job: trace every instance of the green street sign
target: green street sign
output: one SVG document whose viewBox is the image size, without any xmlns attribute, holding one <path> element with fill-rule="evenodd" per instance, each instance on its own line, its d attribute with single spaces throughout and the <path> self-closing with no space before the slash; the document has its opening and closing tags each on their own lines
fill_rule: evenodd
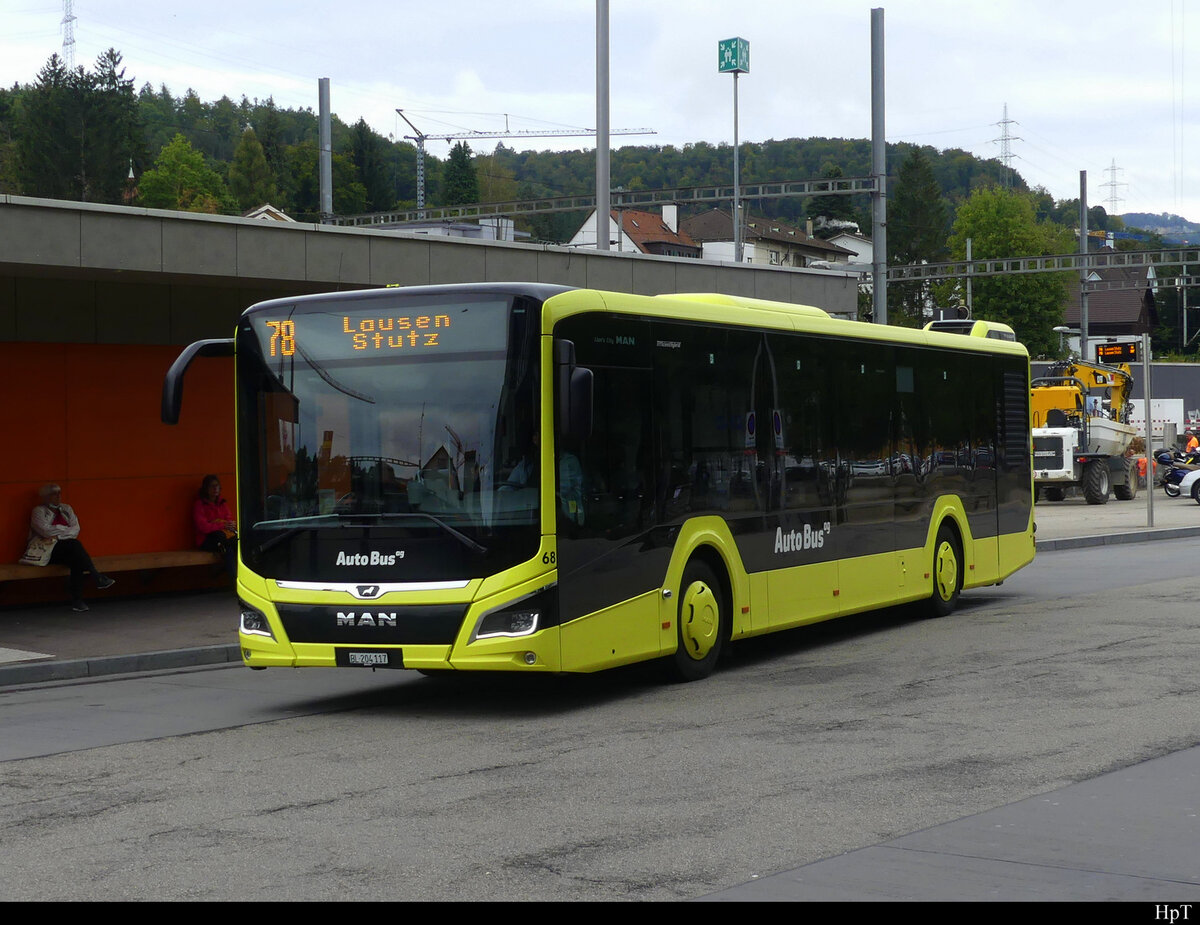
<svg viewBox="0 0 1200 925">
<path fill-rule="evenodd" d="M 718 57 L 719 73 L 749 73 L 749 44 L 748 40 L 736 37 L 719 41 L 718 46 Z"/>
</svg>

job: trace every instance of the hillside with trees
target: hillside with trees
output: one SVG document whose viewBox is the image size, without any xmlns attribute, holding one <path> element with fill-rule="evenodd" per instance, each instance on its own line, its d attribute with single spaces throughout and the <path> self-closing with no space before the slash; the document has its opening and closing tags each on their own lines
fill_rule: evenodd
<svg viewBox="0 0 1200 925">
<path fill-rule="evenodd" d="M 135 88 L 118 51 L 109 49 L 90 70 L 68 69 L 54 54 L 31 83 L 0 90 L 0 192 L 38 197 L 239 215 L 268 202 L 302 221 L 319 221 L 318 120 L 312 109 L 280 109 L 272 99 L 202 101 L 190 87 L 179 96 L 167 86 Z M 1030 189 L 1017 172 L 962 150 L 900 143 L 887 145 L 889 208 L 888 262 L 894 266 L 961 258 L 969 236 L 976 258 L 1071 252 L 1078 210 L 1077 200 L 1056 200 L 1044 189 Z M 519 152 L 502 144 L 478 153 L 459 143 L 443 159 L 425 153 L 426 203 L 431 206 L 588 194 L 594 189 L 595 151 Z M 416 206 L 416 147 L 376 133 L 363 119 L 349 125 L 335 115 L 332 120 L 333 209 L 337 216 L 410 209 Z M 625 146 L 611 151 L 612 188 L 630 191 L 728 185 L 734 168 L 731 145 L 701 143 Z M 742 184 L 870 175 L 871 145 L 868 139 L 792 138 L 740 144 Z M 975 315 L 1010 322 L 1035 353 L 1056 349 L 1050 329 L 1060 316 L 1066 281 L 1058 276 L 979 282 L 975 289 Z M 747 200 L 749 212 L 799 225 L 811 219 L 819 231 L 825 219 L 856 222 L 870 234 L 870 201 L 867 195 Z M 920 325 L 930 304 L 946 305 L 960 297 L 953 284 L 906 283 L 889 287 L 889 321 Z M 586 216 L 582 212 L 523 217 L 517 225 L 536 241 L 568 241 Z M 1175 293 L 1162 293 L 1156 346 L 1184 348 Z M 1089 229 L 1123 231 L 1122 221 L 1097 205 L 1089 210 Z M 1122 239 L 1120 247 L 1161 246 L 1161 236 L 1147 233 L 1144 243 Z M 1130 223 L 1172 220 L 1178 216 L 1130 216 Z"/>
<path fill-rule="evenodd" d="M 313 109 L 282 109 L 271 99 L 202 101 L 191 88 L 178 95 L 166 86 L 136 88 L 117 51 L 109 49 L 89 72 L 81 66 L 70 72 L 55 54 L 30 83 L 0 90 L 0 190 L 23 195 L 114 203 L 163 205 L 163 171 L 185 171 L 174 180 L 189 191 L 178 196 L 179 207 L 235 214 L 269 201 L 303 220 L 319 215 L 317 168 L 318 124 Z M 594 186 L 594 151 L 518 152 L 501 144 L 493 150 L 472 153 L 464 144 L 448 150 L 445 159 L 426 153 L 427 202 L 432 205 L 511 199 L 585 194 Z M 361 119 L 350 125 L 333 116 L 334 212 L 347 214 L 412 208 L 416 199 L 416 148 L 378 134 Z M 613 150 L 611 172 L 614 187 L 636 190 L 727 185 L 732 175 L 732 146 L 699 142 L 682 146 L 627 146 Z M 867 139 L 797 138 L 742 144 L 741 175 L 744 184 L 832 176 L 868 176 L 871 148 Z M 1006 172 L 996 160 L 982 160 L 966 152 L 925 147 L 937 183 L 951 208 L 977 189 L 1001 182 Z M 758 213 L 796 223 L 826 212 L 866 224 L 870 215 L 867 196 L 777 200 L 748 203 Z M 557 216 L 532 229 L 537 238 L 565 241 L 582 216 Z M 888 146 L 889 165 L 893 172 L 914 147 L 904 143 Z M 153 172 L 150 194 L 143 189 L 144 177 Z M 473 181 L 464 175 L 464 164 L 476 174 Z M 201 161 L 209 173 L 193 175 Z"/>
</svg>

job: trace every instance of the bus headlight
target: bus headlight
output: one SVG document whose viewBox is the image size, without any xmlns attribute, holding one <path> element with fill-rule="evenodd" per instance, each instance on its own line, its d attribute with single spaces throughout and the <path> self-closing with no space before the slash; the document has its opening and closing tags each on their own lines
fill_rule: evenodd
<svg viewBox="0 0 1200 925">
<path fill-rule="evenodd" d="M 241 601 L 240 630 L 244 634 L 261 636 L 274 639 L 268 620 L 263 612 Z"/>
<path fill-rule="evenodd" d="M 528 635 L 536 631 L 539 625 L 540 611 L 535 609 L 497 611 L 484 617 L 479 626 L 476 638 L 486 638 L 498 636 L 518 637 Z"/>
<path fill-rule="evenodd" d="M 557 589 L 555 585 L 538 591 L 484 614 L 477 623 L 474 635 L 476 639 L 499 637 L 521 637 L 530 635 L 557 622 Z"/>
</svg>

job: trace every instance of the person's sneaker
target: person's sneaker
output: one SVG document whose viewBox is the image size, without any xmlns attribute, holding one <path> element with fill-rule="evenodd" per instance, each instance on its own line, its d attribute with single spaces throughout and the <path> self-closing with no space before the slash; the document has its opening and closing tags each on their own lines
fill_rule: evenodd
<svg viewBox="0 0 1200 925">
<path fill-rule="evenodd" d="M 114 579 L 106 575 L 102 575 L 96 579 L 97 588 L 102 590 L 110 587 L 116 583 Z"/>
<path fill-rule="evenodd" d="M 89 611 L 89 607 L 83 600 L 73 602 L 72 606 L 72 610 L 80 613 Z"/>
</svg>

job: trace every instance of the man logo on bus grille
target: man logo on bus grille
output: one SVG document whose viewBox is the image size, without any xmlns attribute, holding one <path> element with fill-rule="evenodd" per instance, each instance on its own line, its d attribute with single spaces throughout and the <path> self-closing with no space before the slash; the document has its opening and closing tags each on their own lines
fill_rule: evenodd
<svg viewBox="0 0 1200 925">
<path fill-rule="evenodd" d="M 347 613 L 338 611 L 336 617 L 336 625 L 340 627 L 344 626 L 361 627 L 367 626 L 372 627 L 396 627 L 396 612 L 378 612 L 373 614 L 368 612 L 358 614 L 352 611 Z"/>
<path fill-rule="evenodd" d="M 379 596 L 382 592 L 381 586 L 376 585 L 360 585 L 356 587 L 356 596 L 362 599 L 372 599 Z"/>
</svg>

